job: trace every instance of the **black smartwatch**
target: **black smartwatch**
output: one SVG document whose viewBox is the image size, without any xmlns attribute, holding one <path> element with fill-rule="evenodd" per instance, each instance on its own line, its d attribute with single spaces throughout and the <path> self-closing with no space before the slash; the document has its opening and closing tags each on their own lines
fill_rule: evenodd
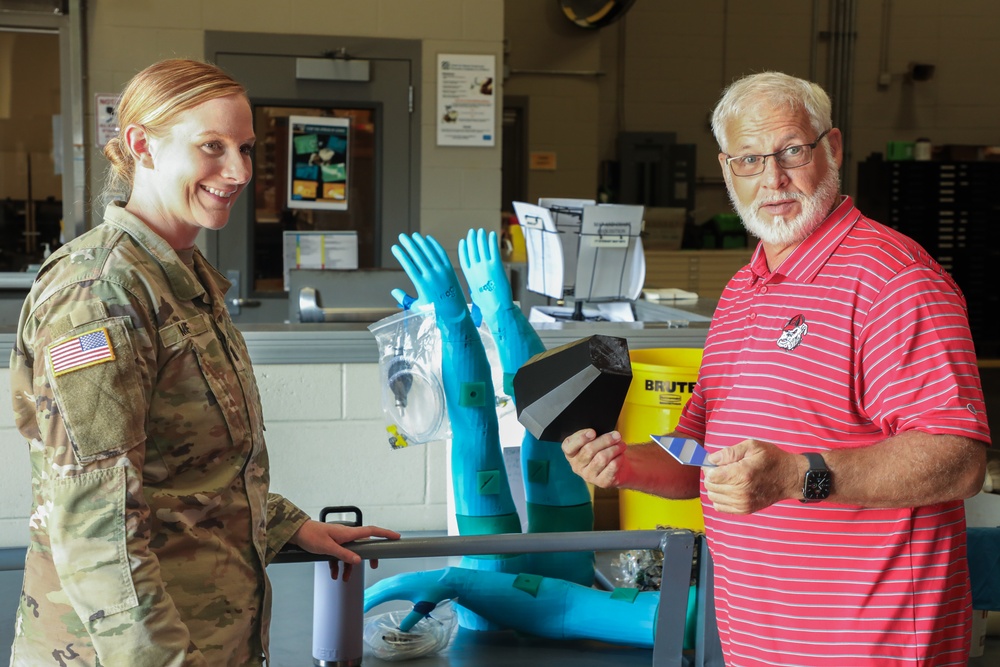
<svg viewBox="0 0 1000 667">
<path fill-rule="evenodd" d="M 799 500 L 804 503 L 810 503 L 822 501 L 829 497 L 832 489 L 832 474 L 820 453 L 811 452 L 803 454 L 809 462 L 809 468 L 805 473 L 802 492 L 803 498 Z"/>
</svg>

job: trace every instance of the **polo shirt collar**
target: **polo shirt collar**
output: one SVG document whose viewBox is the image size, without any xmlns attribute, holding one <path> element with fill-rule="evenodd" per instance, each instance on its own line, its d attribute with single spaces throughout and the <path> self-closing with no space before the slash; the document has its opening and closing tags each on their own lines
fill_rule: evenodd
<svg viewBox="0 0 1000 667">
<path fill-rule="evenodd" d="M 777 275 L 794 282 L 807 283 L 813 280 L 862 215 L 854 206 L 850 196 L 842 196 L 841 202 L 815 230 L 786 257 L 779 267 L 772 272 L 768 270 L 762 242 L 758 244 L 750 263 L 750 268 L 757 280 L 773 279 Z"/>
</svg>

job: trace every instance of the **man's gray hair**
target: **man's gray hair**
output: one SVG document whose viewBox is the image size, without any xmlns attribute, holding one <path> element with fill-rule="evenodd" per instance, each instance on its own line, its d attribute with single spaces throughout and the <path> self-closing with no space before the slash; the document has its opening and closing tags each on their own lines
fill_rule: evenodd
<svg viewBox="0 0 1000 667">
<path fill-rule="evenodd" d="M 808 115 L 817 136 L 832 127 L 831 102 L 826 92 L 817 84 L 779 72 L 764 72 L 746 76 L 732 83 L 724 92 L 714 110 L 711 123 L 713 133 L 721 151 L 728 154 L 728 138 L 725 133 L 729 123 L 735 118 L 764 107 L 770 109 L 784 107 L 795 111 L 804 110 Z"/>
</svg>

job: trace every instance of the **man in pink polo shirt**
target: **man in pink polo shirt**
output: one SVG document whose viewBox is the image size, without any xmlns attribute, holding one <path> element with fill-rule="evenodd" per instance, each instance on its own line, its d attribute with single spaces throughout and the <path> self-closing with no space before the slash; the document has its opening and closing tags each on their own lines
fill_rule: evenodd
<svg viewBox="0 0 1000 667">
<path fill-rule="evenodd" d="M 674 499 L 701 497 L 715 569 L 719 626 L 727 667 L 794 665 L 828 667 L 965 665 L 970 641 L 971 601 L 966 560 L 964 499 L 981 490 L 990 438 L 964 297 L 950 276 L 914 241 L 864 216 L 838 189 L 843 137 L 832 125 L 830 99 L 818 85 L 779 73 L 761 73 L 741 79 L 727 89 L 714 111 L 712 126 L 721 150 L 719 160 L 732 202 L 747 229 L 761 240 L 750 263 L 732 278 L 721 297 L 708 334 L 698 384 L 680 419 L 675 435 L 704 443 L 716 468 L 681 467 L 653 442 L 627 447 L 617 432 L 600 435 L 587 428 L 567 438 L 562 447 L 575 472 L 598 486 L 634 489 Z"/>
</svg>

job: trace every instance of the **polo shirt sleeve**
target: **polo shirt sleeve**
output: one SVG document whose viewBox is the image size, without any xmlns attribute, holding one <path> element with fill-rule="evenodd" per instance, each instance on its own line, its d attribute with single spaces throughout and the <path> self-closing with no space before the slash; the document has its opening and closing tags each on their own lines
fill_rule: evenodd
<svg viewBox="0 0 1000 667">
<path fill-rule="evenodd" d="M 858 331 L 856 389 L 863 410 L 887 437 L 913 429 L 935 434 L 950 434 L 990 442 L 985 407 L 964 297 L 951 277 L 941 270 L 914 263 L 901 271 L 885 285 Z"/>
<path fill-rule="evenodd" d="M 721 323 L 726 320 L 734 303 L 738 301 L 740 285 L 746 284 L 750 273 L 749 265 L 740 270 L 729 280 L 720 297 L 719 302 L 710 323 L 705 343 L 701 367 L 699 369 L 699 380 L 688 401 L 684 406 L 675 431 L 680 434 L 705 444 L 707 425 L 706 401 L 702 382 L 706 376 L 714 374 L 717 369 L 726 367 L 728 362 L 721 362 L 713 355 L 715 335 Z"/>
<path fill-rule="evenodd" d="M 705 405 L 700 384 L 695 388 L 683 409 L 675 431 L 687 437 L 692 438 L 703 444 L 705 440 L 706 420 Z"/>
</svg>

